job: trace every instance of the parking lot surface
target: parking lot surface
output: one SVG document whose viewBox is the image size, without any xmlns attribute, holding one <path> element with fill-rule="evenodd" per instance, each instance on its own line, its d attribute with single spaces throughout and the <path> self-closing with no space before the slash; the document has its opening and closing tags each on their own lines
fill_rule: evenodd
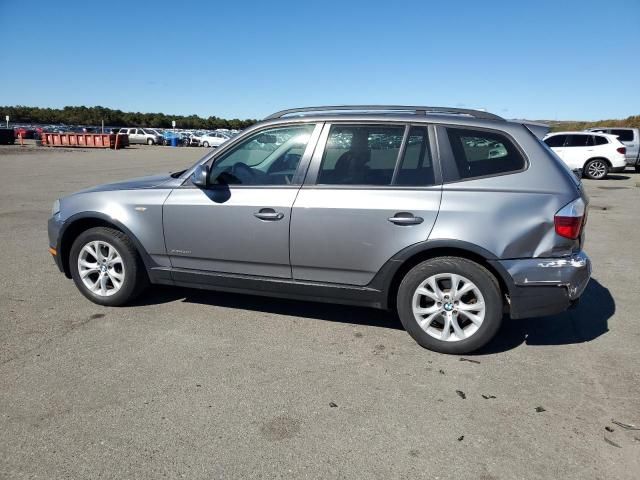
<svg viewBox="0 0 640 480">
<path fill-rule="evenodd" d="M 56 150 L 0 146 L 0 478 L 323 478 L 626 479 L 637 478 L 640 471 L 640 432 L 611 422 L 640 426 L 640 175 L 629 171 L 604 181 L 584 181 L 591 199 L 586 248 L 594 263 L 593 278 L 578 308 L 557 316 L 505 322 L 497 340 L 476 355 L 461 357 L 438 354 L 422 349 L 405 333 L 395 315 L 375 310 L 183 289 L 153 288 L 129 308 L 105 308 L 88 302 L 57 269 L 47 251 L 46 223 L 54 199 L 95 184 L 187 167 L 205 152 L 200 148 L 134 147 L 122 151 Z"/>
</svg>

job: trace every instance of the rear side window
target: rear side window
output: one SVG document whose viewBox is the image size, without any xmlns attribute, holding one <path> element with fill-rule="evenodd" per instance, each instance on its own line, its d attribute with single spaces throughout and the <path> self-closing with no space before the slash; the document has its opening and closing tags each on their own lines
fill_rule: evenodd
<svg viewBox="0 0 640 480">
<path fill-rule="evenodd" d="M 593 136 L 594 145 L 604 145 L 609 143 L 607 139 L 605 137 L 599 136 Z"/>
<path fill-rule="evenodd" d="M 428 135 L 426 127 L 420 127 L 414 126 L 410 129 L 404 154 L 393 183 L 394 185 L 409 186 L 429 186 L 435 183 L 433 164 L 428 145 Z"/>
<path fill-rule="evenodd" d="M 447 132 L 458 174 L 459 179 L 464 179 L 509 173 L 523 170 L 526 165 L 525 159 L 510 139 L 500 133 L 469 129 L 447 128 Z"/>
<path fill-rule="evenodd" d="M 320 167 L 317 183 L 331 185 L 391 185 L 404 133 L 405 126 L 356 125 L 332 125 Z"/>
<path fill-rule="evenodd" d="M 633 131 L 629 129 L 612 129 L 611 132 L 612 135 L 616 135 L 620 141 L 625 141 L 629 142 L 633 141 Z"/>
<path fill-rule="evenodd" d="M 584 147 L 593 145 L 593 136 L 585 134 L 583 135 L 568 135 L 567 141 L 565 144 L 566 147 Z"/>
<path fill-rule="evenodd" d="M 565 135 L 555 135 L 545 139 L 544 142 L 545 143 L 550 147 L 563 147 L 567 136 Z"/>
</svg>

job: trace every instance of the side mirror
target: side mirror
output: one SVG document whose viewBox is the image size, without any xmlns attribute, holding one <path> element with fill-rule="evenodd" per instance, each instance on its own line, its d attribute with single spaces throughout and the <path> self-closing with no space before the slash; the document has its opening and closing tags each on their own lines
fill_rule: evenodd
<svg viewBox="0 0 640 480">
<path fill-rule="evenodd" d="M 191 175 L 191 179 L 192 183 L 198 187 L 202 188 L 206 188 L 208 186 L 209 176 L 209 167 L 205 164 L 203 165 L 198 165 Z"/>
</svg>

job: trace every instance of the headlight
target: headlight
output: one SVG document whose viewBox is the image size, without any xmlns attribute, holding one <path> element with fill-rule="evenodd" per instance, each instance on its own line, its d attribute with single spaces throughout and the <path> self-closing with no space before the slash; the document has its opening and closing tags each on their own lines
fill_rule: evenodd
<svg viewBox="0 0 640 480">
<path fill-rule="evenodd" d="M 55 200 L 53 203 L 52 210 L 52 216 L 56 215 L 60 210 L 60 202 L 59 200 Z"/>
</svg>

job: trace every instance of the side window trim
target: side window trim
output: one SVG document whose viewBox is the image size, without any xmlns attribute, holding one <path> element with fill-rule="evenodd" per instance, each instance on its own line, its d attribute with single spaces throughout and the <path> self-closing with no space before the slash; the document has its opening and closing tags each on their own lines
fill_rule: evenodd
<svg viewBox="0 0 640 480">
<path fill-rule="evenodd" d="M 285 185 L 245 185 L 237 184 L 221 186 L 217 185 L 211 185 L 208 189 L 231 189 L 240 188 L 244 189 L 249 188 L 259 189 L 274 188 L 300 188 L 305 175 L 318 139 L 324 125 L 323 121 L 303 123 L 299 122 L 270 125 L 255 129 L 233 137 L 233 141 L 226 142 L 224 149 L 214 150 L 205 160 L 198 163 L 198 165 L 207 165 L 210 169 L 216 161 L 223 159 L 237 147 L 250 137 L 265 131 L 280 128 L 292 127 L 313 124 L 314 128 L 297 167 L 296 172 L 292 178 L 292 183 Z M 190 173 L 181 186 L 183 188 L 200 188 L 194 186 L 190 180 L 191 176 Z"/>
<path fill-rule="evenodd" d="M 405 154 L 410 131 L 411 127 L 410 125 L 405 125 L 403 136 L 401 144 L 396 160 L 390 186 L 394 186 L 400 169 L 401 164 Z"/>
<path fill-rule="evenodd" d="M 389 126 L 396 125 L 405 127 L 402 145 L 396 161 L 394 172 L 398 169 L 403 157 L 405 144 L 408 139 L 408 133 L 412 127 L 426 127 L 428 138 L 428 146 L 434 171 L 434 184 L 426 186 L 381 185 L 318 185 L 317 180 L 320 167 L 332 125 L 349 125 L 355 123 L 351 121 L 335 121 L 325 123 L 320 133 L 301 188 L 336 189 L 386 189 L 409 190 L 424 189 L 431 190 L 435 188 L 441 189 L 443 181 L 443 172 L 440 157 L 437 126 L 431 123 L 415 122 L 410 123 L 398 122 L 362 122 L 363 125 L 372 125 Z"/>
</svg>

